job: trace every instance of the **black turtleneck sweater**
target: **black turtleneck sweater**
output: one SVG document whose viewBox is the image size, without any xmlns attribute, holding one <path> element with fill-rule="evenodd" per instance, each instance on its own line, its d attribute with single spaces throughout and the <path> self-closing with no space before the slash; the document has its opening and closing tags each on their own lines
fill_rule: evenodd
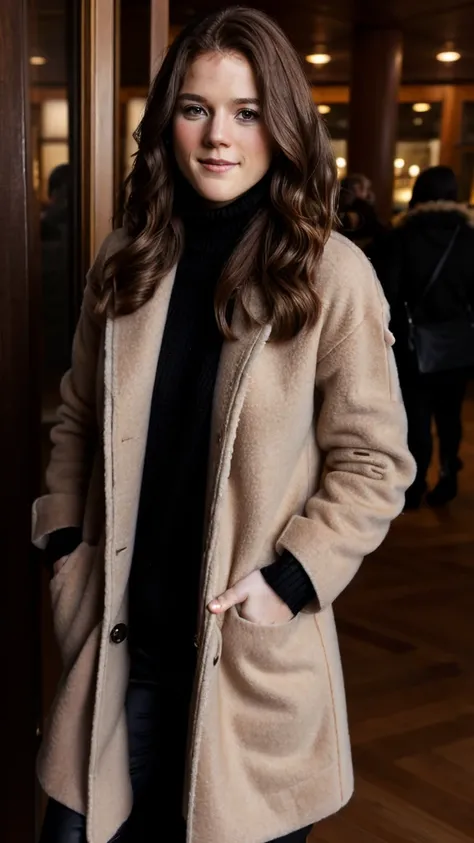
<svg viewBox="0 0 474 843">
<path fill-rule="evenodd" d="M 223 340 L 216 323 L 214 311 L 215 288 L 224 267 L 252 219 L 268 199 L 268 183 L 265 179 L 228 206 L 213 210 L 186 184 L 180 179 L 174 210 L 184 225 L 184 248 L 178 267 L 170 301 L 153 391 L 130 583 L 130 643 L 150 654 L 163 666 L 191 664 L 193 659 L 202 553 L 212 402 Z M 267 581 L 295 613 L 316 596 L 305 570 L 288 552 L 262 571 Z"/>
<path fill-rule="evenodd" d="M 268 199 L 268 181 L 264 180 L 231 204 L 219 209 L 210 209 L 189 186 L 180 183 L 175 210 L 184 225 L 184 250 L 178 266 L 165 327 L 153 394 L 130 586 L 130 640 L 145 650 L 156 642 L 160 661 L 165 661 L 169 635 L 179 635 L 183 659 L 189 653 L 195 637 L 202 552 L 212 403 L 223 339 L 217 327 L 214 311 L 215 288 L 225 264 L 254 216 Z M 307 574 L 296 561 L 288 554 L 266 570 L 267 580 L 295 612 L 315 596 Z M 178 656 L 176 639 L 169 651 Z"/>
</svg>

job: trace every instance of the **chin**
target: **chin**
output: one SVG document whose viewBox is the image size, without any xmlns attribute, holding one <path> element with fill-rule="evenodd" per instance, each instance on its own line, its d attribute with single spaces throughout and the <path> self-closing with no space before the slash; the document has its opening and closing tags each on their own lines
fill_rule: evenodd
<svg viewBox="0 0 474 843">
<path fill-rule="evenodd" d="M 232 188 L 224 185 L 219 186 L 215 185 L 212 186 L 199 184 L 194 187 L 202 197 L 209 202 L 222 204 L 223 203 L 231 203 L 246 191 L 246 186 L 241 189 L 236 187 Z"/>
</svg>

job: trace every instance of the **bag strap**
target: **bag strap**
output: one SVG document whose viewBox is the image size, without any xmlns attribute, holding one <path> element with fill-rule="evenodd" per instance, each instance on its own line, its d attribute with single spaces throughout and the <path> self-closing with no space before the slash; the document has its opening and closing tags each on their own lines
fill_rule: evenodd
<svg viewBox="0 0 474 843">
<path fill-rule="evenodd" d="M 433 288 L 441 274 L 446 262 L 450 255 L 461 228 L 458 224 L 452 236 L 431 277 L 414 309 L 417 310 L 428 294 Z"/>
</svg>

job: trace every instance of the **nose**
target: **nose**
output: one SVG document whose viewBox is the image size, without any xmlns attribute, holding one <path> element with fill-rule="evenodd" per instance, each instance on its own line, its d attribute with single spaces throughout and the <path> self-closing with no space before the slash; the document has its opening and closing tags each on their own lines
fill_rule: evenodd
<svg viewBox="0 0 474 843">
<path fill-rule="evenodd" d="M 207 130 L 205 139 L 206 145 L 212 148 L 216 148 L 222 146 L 229 147 L 231 143 L 230 136 L 230 130 L 227 116 L 222 113 L 217 113 L 212 116 L 207 125 Z"/>
</svg>

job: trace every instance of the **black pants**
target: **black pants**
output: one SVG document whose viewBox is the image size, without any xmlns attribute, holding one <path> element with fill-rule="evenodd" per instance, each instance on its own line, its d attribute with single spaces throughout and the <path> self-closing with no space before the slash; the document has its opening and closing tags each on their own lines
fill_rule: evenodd
<svg viewBox="0 0 474 843">
<path fill-rule="evenodd" d="M 130 770 L 134 799 L 134 806 L 130 817 L 109 843 L 146 843 L 156 839 L 157 829 L 167 828 L 167 839 L 175 843 L 185 843 L 186 830 L 181 808 L 189 706 L 192 684 L 192 676 L 166 672 L 166 681 L 157 679 L 149 657 L 141 651 L 132 657 L 132 666 L 126 704 L 129 741 Z M 39 843 L 86 843 L 85 817 L 50 799 Z M 304 843 L 311 828 L 307 828 L 268 843 Z"/>
<path fill-rule="evenodd" d="M 423 491 L 426 484 L 426 478 L 432 455 L 432 419 L 434 418 L 439 439 L 439 455 L 442 474 L 455 473 L 459 468 L 458 455 L 462 437 L 462 428 L 461 415 L 468 377 L 463 371 L 456 371 L 429 375 L 423 375 L 401 378 L 402 391 L 408 419 L 408 445 L 417 465 L 417 475 L 411 491 Z"/>
</svg>

